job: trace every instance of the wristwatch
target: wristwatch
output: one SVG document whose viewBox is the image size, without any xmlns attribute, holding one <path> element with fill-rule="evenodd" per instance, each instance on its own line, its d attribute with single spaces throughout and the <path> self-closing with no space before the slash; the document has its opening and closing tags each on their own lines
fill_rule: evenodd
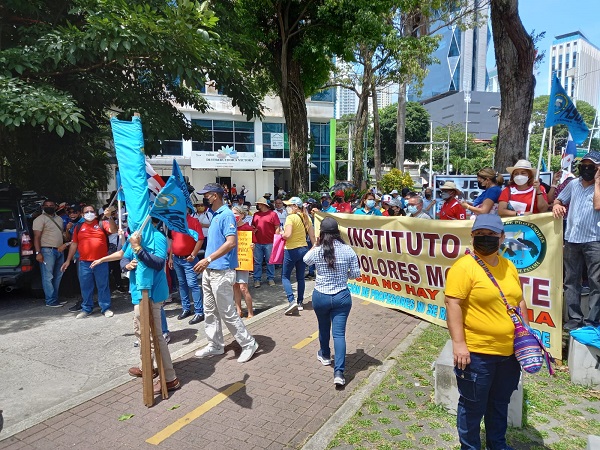
<svg viewBox="0 0 600 450">
<path fill-rule="evenodd" d="M 212 258 L 209 256 L 205 259 L 210 263 L 212 262 Z"/>
</svg>

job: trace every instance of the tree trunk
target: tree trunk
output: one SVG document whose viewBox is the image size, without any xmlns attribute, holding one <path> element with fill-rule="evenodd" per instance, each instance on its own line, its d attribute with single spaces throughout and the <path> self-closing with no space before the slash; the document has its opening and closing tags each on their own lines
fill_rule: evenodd
<svg viewBox="0 0 600 450">
<path fill-rule="evenodd" d="M 533 104 L 535 81 L 533 70 L 535 55 L 535 46 L 530 36 L 525 30 L 518 14 L 518 0 L 491 0 L 491 18 L 496 61 L 501 95 L 501 110 L 497 145 L 495 157 L 495 168 L 501 173 L 519 159 L 525 159 L 527 135 Z"/>
<path fill-rule="evenodd" d="M 372 52 L 364 47 L 361 50 L 361 58 L 364 62 L 364 68 L 361 89 L 357 111 L 353 138 L 352 136 L 354 155 L 353 180 L 354 184 L 360 187 L 366 177 L 364 170 L 364 163 L 365 149 L 364 138 L 368 123 L 368 100 L 370 96 L 373 74 L 371 62 L 372 60 Z"/>
<path fill-rule="evenodd" d="M 396 168 L 404 172 L 404 152 L 405 136 L 406 114 L 406 97 L 407 83 L 402 81 L 399 85 L 398 103 L 397 112 L 396 148 Z"/>
<path fill-rule="evenodd" d="M 378 101 L 375 80 L 373 77 L 372 84 L 372 88 L 371 92 L 372 96 L 373 112 L 374 145 L 374 158 L 375 176 L 375 180 L 376 186 L 381 179 L 382 170 L 381 165 L 381 143 L 380 124 L 378 106 Z"/>
</svg>

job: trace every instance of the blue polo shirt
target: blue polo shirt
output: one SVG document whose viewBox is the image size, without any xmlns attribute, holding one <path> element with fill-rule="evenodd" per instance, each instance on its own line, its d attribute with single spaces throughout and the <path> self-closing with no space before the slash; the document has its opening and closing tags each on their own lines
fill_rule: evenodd
<svg viewBox="0 0 600 450">
<path fill-rule="evenodd" d="M 205 252 L 205 257 L 208 257 L 224 244 L 228 236 L 235 236 L 237 244 L 237 227 L 233 212 L 229 209 L 227 205 L 223 205 L 215 212 L 208 230 L 207 245 Z M 223 256 L 212 261 L 208 266 L 208 268 L 217 270 L 234 269 L 238 267 L 237 246 Z"/>
<path fill-rule="evenodd" d="M 148 267 L 144 267 L 145 273 L 150 275 L 152 284 L 149 290 L 149 297 L 154 302 L 164 302 L 169 296 L 169 290 L 165 270 L 154 270 Z M 148 230 L 144 230 L 144 248 L 150 253 L 164 259 L 167 259 L 167 241 L 164 235 L 152 225 L 148 225 Z M 138 269 L 130 271 L 129 286 L 129 290 L 133 304 L 139 304 L 141 300 L 142 296 L 141 290 L 137 288 L 136 277 Z M 136 259 L 136 255 L 128 242 L 123 246 L 124 257 L 131 260 Z"/>
<path fill-rule="evenodd" d="M 480 206 L 485 199 L 491 199 L 494 203 L 498 203 L 498 200 L 502 190 L 501 186 L 492 186 L 481 193 L 473 202 L 473 206 Z"/>
</svg>

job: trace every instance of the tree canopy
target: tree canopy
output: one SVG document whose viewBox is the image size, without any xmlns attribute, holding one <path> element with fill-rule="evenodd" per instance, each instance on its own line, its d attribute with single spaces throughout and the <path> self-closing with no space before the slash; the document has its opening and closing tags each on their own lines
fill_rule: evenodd
<svg viewBox="0 0 600 450">
<path fill-rule="evenodd" d="M 380 110 L 382 162 L 385 164 L 395 164 L 396 156 L 396 139 L 397 117 L 397 104 L 393 104 Z M 406 141 L 417 142 L 429 141 L 429 114 L 425 108 L 418 102 L 407 102 L 406 107 Z M 424 146 L 420 145 L 411 144 L 406 146 L 405 151 L 405 158 L 414 162 L 422 159 Z"/>
<path fill-rule="evenodd" d="M 191 0 L 164 1 L 156 0 L 41 0 L 34 2 L 7 0 L 0 7 L 0 140 L 0 155 L 11 168 L 12 179 L 26 188 L 32 188 L 54 195 L 68 195 L 72 187 L 62 182 L 68 179 L 76 180 L 80 187 L 73 192 L 93 191 L 106 181 L 106 143 L 109 112 L 118 113 L 128 119 L 134 111 L 142 114 L 146 152 L 158 152 L 160 140 L 188 138 L 199 134 L 176 105 L 187 105 L 199 111 L 205 111 L 208 105 L 199 92 L 208 80 L 215 80 L 219 87 L 248 117 L 259 114 L 263 90 L 256 79 L 244 70 L 240 54 L 222 42 L 214 30 L 218 20 L 207 4 Z M 48 170 L 31 175 L 17 164 L 38 159 L 53 171 L 51 177 L 44 175 Z M 92 166 L 83 155 L 95 155 Z M 64 171 L 64 158 L 70 163 Z"/>
</svg>

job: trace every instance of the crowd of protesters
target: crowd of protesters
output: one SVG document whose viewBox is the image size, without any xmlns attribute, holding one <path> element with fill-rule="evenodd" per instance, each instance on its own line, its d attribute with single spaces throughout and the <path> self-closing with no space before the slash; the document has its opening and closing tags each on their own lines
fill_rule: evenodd
<svg viewBox="0 0 600 450">
<path fill-rule="evenodd" d="M 188 213 L 187 224 L 197 237 L 169 230 L 162 224 L 155 224 L 156 229 L 166 237 L 165 256 L 155 261 L 152 254 L 145 255 L 165 276 L 168 295 L 155 305 L 166 345 L 170 339 L 163 303 L 178 295 L 181 302 L 178 320 L 190 318 L 189 325 L 205 322 L 209 345 L 196 354 L 200 358 L 223 353 L 222 319 L 242 348 L 240 362 L 249 361 L 259 346 L 241 320 L 254 317 L 250 282 L 256 290 L 266 283 L 270 289 L 275 286 L 275 265 L 271 260 L 276 235 L 285 243 L 281 268 L 282 296 L 288 299 L 287 315 L 303 309 L 305 279 L 315 279 L 325 291 L 320 294 L 346 298 L 345 292 L 329 292 L 319 270 L 335 271 L 331 261 L 338 260 L 333 248 L 344 249 L 346 259 L 351 258 L 351 252 L 336 241 L 339 232 L 335 223 L 330 221 L 320 238 L 334 236 L 323 254 L 320 240 L 315 237 L 313 224 L 315 213 L 324 212 L 335 218 L 339 213 L 363 216 L 393 217 L 398 216 L 424 220 L 466 220 L 489 214 L 509 218 L 551 211 L 557 220 L 565 220 L 565 297 L 568 313 L 565 328 L 572 329 L 588 324 L 598 325 L 600 321 L 600 252 L 600 152 L 590 152 L 581 159 L 575 175 L 561 171 L 555 174 L 550 185 L 543 184 L 530 163 L 522 159 L 507 169 L 508 181 L 491 167 L 483 167 L 476 174 L 480 194 L 472 201 L 451 181 L 417 191 L 405 188 L 384 193 L 373 187 L 358 198 L 352 190 L 336 189 L 305 200 L 277 188 L 275 198 L 267 192 L 253 203 L 247 201 L 248 190 L 245 186 L 209 184 L 199 191 L 200 199 Z M 46 199 L 33 225 L 36 258 L 40 266 L 47 307 L 62 307 L 66 302 L 58 298 L 62 279 L 64 292 L 81 299 L 68 309 L 81 319 L 91 316 L 94 309 L 94 289 L 101 314 L 108 318 L 114 316 L 111 307 L 111 291 L 126 291 L 129 283 L 126 274 L 134 270 L 141 247 L 139 240 L 124 264 L 117 261 L 125 257 L 128 236 L 126 207 L 120 211 L 110 202 L 98 211 L 93 205 L 56 203 Z M 237 256 L 237 235 L 241 232 L 252 232 L 253 270 L 239 270 Z M 323 337 L 318 358 L 323 364 L 330 363 L 329 341 Z M 581 308 L 581 293 L 590 294 L 590 312 L 585 318 Z M 336 361 L 336 383 L 343 379 L 343 360 Z M 168 382 L 169 388 L 179 388 L 173 371 Z M 131 368 L 130 375 L 141 376 L 140 368 Z M 344 318 L 349 312 L 349 304 L 343 299 Z M 297 287 L 294 294 L 291 277 L 294 271 Z M 327 330 L 323 317 L 319 317 L 320 329 Z M 129 286 L 133 300 L 138 297 Z"/>
</svg>

